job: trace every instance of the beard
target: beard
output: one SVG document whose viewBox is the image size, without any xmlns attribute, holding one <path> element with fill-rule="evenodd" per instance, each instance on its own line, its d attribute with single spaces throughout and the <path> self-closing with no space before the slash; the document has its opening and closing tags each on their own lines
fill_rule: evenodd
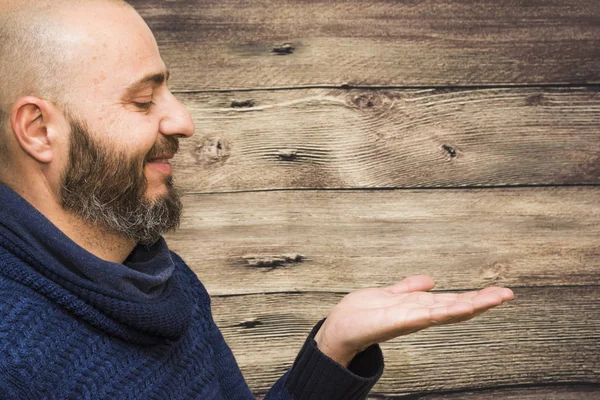
<svg viewBox="0 0 600 400">
<path fill-rule="evenodd" d="M 110 149 L 105 145 L 94 140 L 84 123 L 75 118 L 70 118 L 71 131 L 69 157 L 66 168 L 61 178 L 60 201 L 63 208 L 81 219 L 87 224 L 100 228 L 105 232 L 119 235 L 145 245 L 150 245 L 157 241 L 163 233 L 173 230 L 179 226 L 182 208 L 179 191 L 174 187 L 172 176 L 168 176 L 165 181 L 167 193 L 152 200 L 145 195 L 149 185 L 143 171 L 148 160 L 165 153 L 172 154 L 177 153 L 179 145 L 177 138 L 170 136 L 163 137 L 150 151 L 147 155 L 131 156 Z"/>
</svg>

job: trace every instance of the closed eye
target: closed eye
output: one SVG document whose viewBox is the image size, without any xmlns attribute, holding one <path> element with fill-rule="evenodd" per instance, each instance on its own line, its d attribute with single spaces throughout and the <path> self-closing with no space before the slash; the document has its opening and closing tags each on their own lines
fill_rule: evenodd
<svg viewBox="0 0 600 400">
<path fill-rule="evenodd" d="M 133 102 L 134 106 L 140 109 L 145 111 L 149 110 L 152 105 L 154 104 L 153 102 L 149 102 L 143 103 Z"/>
</svg>

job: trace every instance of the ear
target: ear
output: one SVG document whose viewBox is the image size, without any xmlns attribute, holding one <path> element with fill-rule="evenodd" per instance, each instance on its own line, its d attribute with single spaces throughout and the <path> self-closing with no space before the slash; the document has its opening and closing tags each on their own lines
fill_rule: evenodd
<svg viewBox="0 0 600 400">
<path fill-rule="evenodd" d="M 15 139 L 18 143 L 23 151 L 36 160 L 41 163 L 49 163 L 53 161 L 56 149 L 55 142 L 55 130 L 53 124 L 58 116 L 59 111 L 53 104 L 46 100 L 31 96 L 27 96 L 21 98 L 14 103 L 11 109 L 10 120 Z"/>
</svg>

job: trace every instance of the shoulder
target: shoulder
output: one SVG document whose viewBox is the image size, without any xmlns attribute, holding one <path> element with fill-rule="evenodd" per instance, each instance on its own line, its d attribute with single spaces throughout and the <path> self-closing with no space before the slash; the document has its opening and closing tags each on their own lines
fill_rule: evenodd
<svg viewBox="0 0 600 400">
<path fill-rule="evenodd" d="M 21 283 L 12 280 L 0 274 L 0 316 L 4 310 L 13 309 L 21 307 L 40 305 L 48 302 L 44 297 L 39 295 L 35 290 Z"/>
<path fill-rule="evenodd" d="M 7 253 L 5 249 L 0 248 L 0 315 L 10 310 L 44 310 L 44 312 L 55 311 L 59 311 L 61 308 L 46 296 L 40 292 L 40 288 L 49 288 L 48 280 L 32 272 L 28 264 L 11 253 Z M 0 325 L 5 325 L 5 321 L 0 319 Z"/>
<path fill-rule="evenodd" d="M 0 351 L 1 365 L 11 365 L 16 369 L 20 364 L 22 354 L 31 354 L 32 349 L 47 345 L 64 342 L 66 332 L 78 334 L 84 330 L 82 323 L 75 318 L 58 305 L 26 285 L 10 280 L 0 274 Z"/>
<path fill-rule="evenodd" d="M 196 274 L 185 262 L 176 252 L 170 251 L 172 259 L 175 265 L 175 271 L 180 277 L 185 287 L 192 289 L 194 293 L 194 298 L 200 296 L 206 300 L 210 307 L 210 297 L 205 287 Z"/>
<path fill-rule="evenodd" d="M 70 320 L 63 312 L 61 307 L 54 303 L 49 299 L 32 288 L 22 283 L 14 281 L 0 274 L 0 327 L 5 328 L 9 326 L 13 327 L 18 326 L 11 320 L 10 315 L 19 316 L 19 320 L 25 320 L 27 316 L 39 321 L 39 318 L 33 316 L 35 314 L 42 314 L 48 316 L 52 315 L 53 321 L 58 322 L 63 319 L 66 321 Z"/>
<path fill-rule="evenodd" d="M 188 280 L 196 284 L 201 285 L 203 289 L 204 286 L 198 278 L 196 274 L 185 262 L 176 252 L 170 251 L 171 257 L 175 265 L 175 269 L 181 274 Z"/>
</svg>

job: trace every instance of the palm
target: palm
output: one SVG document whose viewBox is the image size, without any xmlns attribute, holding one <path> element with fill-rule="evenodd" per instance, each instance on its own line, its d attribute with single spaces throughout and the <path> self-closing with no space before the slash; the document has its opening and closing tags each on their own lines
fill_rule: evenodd
<svg viewBox="0 0 600 400">
<path fill-rule="evenodd" d="M 320 348 L 324 346 L 334 354 L 358 352 L 374 343 L 379 343 L 426 328 L 433 325 L 453 323 L 468 320 L 490 308 L 513 298 L 512 290 L 503 288 L 491 287 L 482 290 L 463 293 L 430 293 L 425 291 L 434 287 L 434 281 L 426 276 L 412 276 L 392 286 L 384 288 L 370 288 L 358 290 L 347 295 L 332 309 L 316 338 Z"/>
</svg>

